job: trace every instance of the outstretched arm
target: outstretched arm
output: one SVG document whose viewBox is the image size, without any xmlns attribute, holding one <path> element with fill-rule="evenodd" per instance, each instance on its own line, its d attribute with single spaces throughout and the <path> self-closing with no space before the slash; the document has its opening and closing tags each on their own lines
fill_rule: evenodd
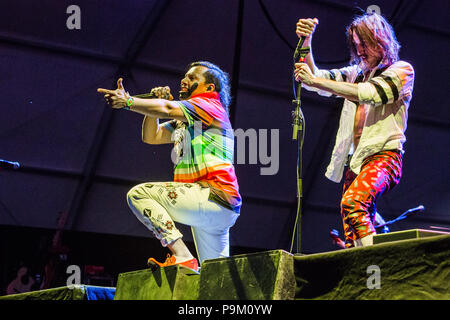
<svg viewBox="0 0 450 320">
<path fill-rule="evenodd" d="M 103 93 L 106 100 L 113 108 L 118 109 L 124 108 L 128 106 L 130 110 L 141 114 L 157 118 L 168 119 L 176 119 L 182 121 L 187 121 L 183 113 L 178 104 L 178 103 L 164 99 L 144 99 L 131 97 L 125 90 L 122 83 L 123 79 L 121 77 L 117 82 L 118 89 L 114 90 L 110 90 L 101 88 L 97 89 L 98 93 Z"/>
<path fill-rule="evenodd" d="M 106 102 L 116 109 L 121 109 L 126 107 L 130 110 L 145 115 L 142 125 L 142 139 L 145 143 L 154 144 L 160 144 L 171 143 L 171 133 L 159 124 L 159 118 L 177 119 L 183 121 L 187 121 L 178 104 L 172 101 L 173 98 L 168 87 L 162 88 L 155 88 L 151 91 L 154 92 L 156 97 L 163 97 L 167 99 L 142 99 L 130 96 L 123 87 L 122 78 L 117 80 L 117 90 L 111 90 L 100 88 L 96 90 L 103 94 Z"/>
</svg>

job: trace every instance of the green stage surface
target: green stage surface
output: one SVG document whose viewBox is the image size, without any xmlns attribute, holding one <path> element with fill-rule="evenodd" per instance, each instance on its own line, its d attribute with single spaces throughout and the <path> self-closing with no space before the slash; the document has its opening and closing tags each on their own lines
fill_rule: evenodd
<svg viewBox="0 0 450 320">
<path fill-rule="evenodd" d="M 200 275 L 186 275 L 173 269 L 168 268 L 149 277 L 150 273 L 146 270 L 122 274 L 117 287 L 116 299 L 149 299 L 151 294 L 153 299 L 210 300 L 383 300 L 412 300 L 416 299 L 443 300 L 450 299 L 450 235 L 443 235 L 423 238 L 388 242 L 367 247 L 357 248 L 307 255 L 292 255 L 282 250 L 278 250 L 235 256 L 229 258 L 208 260 L 203 263 Z M 146 281 L 141 280 L 144 274 Z"/>
<path fill-rule="evenodd" d="M 179 266 L 166 267 L 152 272 L 148 269 L 119 274 L 115 291 L 114 300 L 419 300 L 450 300 L 450 235 L 440 235 L 423 238 L 380 243 L 369 247 L 356 248 L 306 255 L 293 255 L 282 250 L 275 250 L 204 261 L 199 275 Z M 5 299 L 65 300 L 86 300 L 85 288 L 80 286 L 74 289 L 59 288 L 1 297 Z"/>
<path fill-rule="evenodd" d="M 296 256 L 294 260 L 295 267 L 296 287 L 295 299 L 333 299 L 410 300 L 421 299 L 446 300 L 450 299 L 450 236 L 444 235 L 424 238 L 389 242 L 366 247 L 343 250 L 333 252 L 301 256 Z M 372 278 L 377 267 L 379 271 L 379 289 L 373 287 Z"/>
</svg>

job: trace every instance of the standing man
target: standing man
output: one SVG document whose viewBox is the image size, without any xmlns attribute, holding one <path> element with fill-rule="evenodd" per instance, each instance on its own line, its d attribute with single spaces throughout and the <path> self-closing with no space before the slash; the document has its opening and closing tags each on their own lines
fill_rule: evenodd
<svg viewBox="0 0 450 320">
<path fill-rule="evenodd" d="M 168 87 L 160 87 L 152 89 L 151 94 L 155 99 L 143 99 L 130 96 L 125 90 L 119 78 L 117 90 L 97 89 L 115 109 L 127 109 L 144 115 L 142 130 L 142 140 L 149 144 L 175 143 L 172 157 L 175 165 L 173 182 L 151 182 L 138 185 L 132 188 L 127 195 L 128 203 L 132 211 L 142 223 L 154 233 L 164 247 L 168 247 L 172 253 L 162 264 L 153 258 L 147 259 L 150 267 L 162 267 L 179 264 L 198 271 L 198 263 L 182 240 L 182 235 L 173 222 L 190 225 L 200 263 L 204 260 L 229 256 L 229 230 L 234 224 L 240 213 L 241 201 L 238 184 L 233 164 L 234 134 L 229 120 L 228 109 L 231 100 L 228 75 L 213 63 L 201 61 L 190 64 L 181 83 L 179 94 L 180 101 L 174 101 Z M 160 124 L 159 119 L 172 119 Z"/>
<path fill-rule="evenodd" d="M 345 247 L 372 245 L 375 232 L 373 221 L 376 210 L 375 203 L 378 197 L 398 184 L 402 174 L 402 166 L 403 144 L 406 140 L 405 131 L 407 126 L 408 108 L 412 97 L 414 78 L 414 69 L 409 63 L 399 60 L 398 54 L 400 47 L 393 30 L 389 23 L 380 15 L 373 13 L 356 17 L 347 28 L 347 36 L 351 54 L 351 65 L 340 69 L 321 70 L 315 65 L 312 52 L 307 55 L 304 63 L 295 63 L 295 79 L 302 82 L 305 88 L 325 96 L 333 95 L 345 98 L 331 160 L 326 171 L 326 177 L 337 183 L 341 181 L 345 166 L 347 169 L 344 180 L 343 193 L 340 207 L 345 236 Z M 317 19 L 300 19 L 296 26 L 296 32 L 299 37 L 306 36 L 305 45 L 310 46 L 313 34 L 319 22 Z"/>
</svg>

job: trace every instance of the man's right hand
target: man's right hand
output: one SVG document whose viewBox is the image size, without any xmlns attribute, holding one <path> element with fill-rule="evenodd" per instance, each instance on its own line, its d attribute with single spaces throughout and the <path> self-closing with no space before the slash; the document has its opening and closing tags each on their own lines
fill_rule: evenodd
<svg viewBox="0 0 450 320">
<path fill-rule="evenodd" d="M 296 25 L 296 33 L 299 38 L 303 36 L 307 37 L 308 39 L 314 33 L 316 26 L 319 22 L 317 18 L 311 19 L 313 18 L 308 18 L 306 19 L 299 19 L 299 20 Z"/>
<path fill-rule="evenodd" d="M 173 100 L 173 97 L 171 93 L 170 92 L 170 88 L 167 86 L 163 87 L 156 87 L 151 90 L 150 94 L 156 97 L 156 98 L 168 100 Z"/>
</svg>

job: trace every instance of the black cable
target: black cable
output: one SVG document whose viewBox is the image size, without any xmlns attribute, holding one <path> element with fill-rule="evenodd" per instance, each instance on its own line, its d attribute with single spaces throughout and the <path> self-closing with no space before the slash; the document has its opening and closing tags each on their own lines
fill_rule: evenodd
<svg viewBox="0 0 450 320">
<path fill-rule="evenodd" d="M 298 226 L 298 221 L 301 220 L 301 216 L 302 212 L 301 213 L 303 193 L 302 189 L 304 184 L 301 182 L 300 186 L 298 182 L 299 181 L 303 181 L 302 173 L 303 169 L 302 162 L 302 152 L 305 135 L 306 124 L 304 116 L 300 107 L 299 111 L 301 115 L 302 123 L 302 133 L 301 137 L 298 142 L 297 166 L 296 179 L 297 177 L 297 199 L 296 218 L 294 222 L 294 227 L 292 233 L 291 245 L 289 252 L 292 253 L 294 241 L 296 233 L 297 227 L 301 228 L 301 226 Z M 301 253 L 301 244 L 300 239 L 296 239 L 298 244 L 297 253 Z M 300 237 L 301 231 L 302 230 L 298 230 L 298 234 L 297 237 Z"/>
<path fill-rule="evenodd" d="M 295 237 L 297 233 L 297 253 L 301 253 L 301 227 L 300 223 L 302 219 L 302 211 L 303 189 L 303 165 L 302 160 L 304 137 L 305 139 L 306 123 L 305 118 L 301 108 L 300 107 L 300 92 L 302 84 L 300 82 L 297 87 L 294 74 L 293 72 L 292 76 L 294 96 L 294 100 L 292 101 L 296 103 L 296 109 L 293 113 L 294 121 L 294 132 L 295 132 L 298 119 L 300 119 L 300 125 L 298 130 L 301 130 L 301 136 L 298 140 L 297 164 L 296 168 L 297 188 L 297 201 L 296 218 L 294 222 L 294 226 L 292 234 L 291 244 L 289 252 L 292 253 L 294 242 Z M 301 57 L 304 58 L 305 53 L 300 53 Z M 297 139 L 297 133 L 295 133 L 295 139 Z M 294 57 L 295 59 L 298 57 Z M 309 53 L 309 47 L 308 50 Z"/>
</svg>

